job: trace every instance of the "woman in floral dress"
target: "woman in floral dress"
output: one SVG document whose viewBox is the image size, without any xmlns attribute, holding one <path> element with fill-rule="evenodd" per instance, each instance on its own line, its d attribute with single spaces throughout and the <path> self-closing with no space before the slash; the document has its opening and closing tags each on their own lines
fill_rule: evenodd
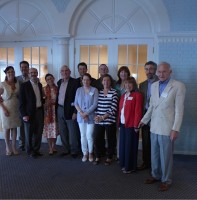
<svg viewBox="0 0 197 200">
<path fill-rule="evenodd" d="M 44 124 L 43 135 L 48 139 L 49 151 L 49 155 L 54 155 L 52 154 L 57 152 L 57 151 L 55 147 L 56 143 L 56 139 L 58 134 L 58 128 L 56 112 L 56 105 L 57 91 L 57 87 L 54 82 L 54 76 L 51 74 L 46 74 L 45 79 L 47 83 L 47 85 L 43 88 L 44 92 L 45 99 L 44 112 Z"/>
</svg>

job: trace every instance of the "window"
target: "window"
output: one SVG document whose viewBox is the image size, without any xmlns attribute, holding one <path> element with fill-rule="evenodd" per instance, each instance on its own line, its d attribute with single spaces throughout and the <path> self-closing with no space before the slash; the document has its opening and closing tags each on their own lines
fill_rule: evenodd
<svg viewBox="0 0 197 200">
<path fill-rule="evenodd" d="M 15 61 L 14 52 L 14 48 L 0 48 L 0 79 L 2 82 L 5 78 L 5 75 L 4 71 L 6 67 L 11 65 L 12 66 L 14 65 Z"/>
<path fill-rule="evenodd" d="M 131 75 L 135 77 L 138 84 L 146 80 L 146 76 L 144 70 L 144 64 L 149 60 L 153 60 L 153 39 L 122 39 L 114 38 L 116 39 L 104 40 L 76 40 L 75 45 L 76 45 L 75 64 L 75 76 L 78 77 L 77 70 L 78 72 L 77 65 L 80 62 L 86 62 L 89 68 L 88 70 L 91 75 L 95 78 L 99 78 L 98 71 L 98 66 L 103 63 L 108 65 L 109 70 L 109 74 L 117 81 L 117 75 L 118 69 L 122 66 L 128 66 L 131 73 Z"/>
<path fill-rule="evenodd" d="M 108 49 L 106 45 L 83 45 L 81 46 L 80 47 L 80 62 L 85 62 L 88 66 L 88 71 L 91 75 L 93 77 L 97 79 L 98 78 L 99 78 L 98 70 L 98 66 L 101 64 L 108 64 Z"/>
<path fill-rule="evenodd" d="M 131 76 L 135 77 L 138 83 L 139 83 L 145 80 L 146 78 L 144 71 L 144 65 L 147 61 L 147 45 L 139 44 L 141 45 L 118 45 L 118 69 L 122 66 L 128 66 L 131 73 Z"/>
<path fill-rule="evenodd" d="M 44 85 L 46 84 L 44 78 L 45 76 L 48 72 L 48 65 L 47 67 L 48 56 L 47 47 L 24 47 L 23 50 L 23 60 L 25 60 L 29 62 L 30 66 L 36 68 L 38 71 L 38 77 L 40 78 L 40 82 Z"/>
</svg>

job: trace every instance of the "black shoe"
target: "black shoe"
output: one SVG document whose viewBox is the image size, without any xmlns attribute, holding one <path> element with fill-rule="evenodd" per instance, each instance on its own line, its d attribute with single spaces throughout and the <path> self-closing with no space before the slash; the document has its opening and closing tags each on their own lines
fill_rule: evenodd
<svg viewBox="0 0 197 200">
<path fill-rule="evenodd" d="M 74 159 L 78 157 L 78 154 L 71 154 L 72 158 L 74 158 Z"/>
<path fill-rule="evenodd" d="M 24 146 L 20 146 L 19 148 L 21 151 L 25 151 L 25 147 Z"/>
<path fill-rule="evenodd" d="M 143 163 L 141 166 L 137 167 L 138 168 L 136 169 L 141 171 L 142 170 L 149 169 L 150 167 L 151 166 L 147 166 L 147 165 Z"/>
<path fill-rule="evenodd" d="M 38 156 L 43 156 L 43 154 L 39 152 L 35 152 L 35 155 Z"/>
<path fill-rule="evenodd" d="M 36 154 L 34 153 L 30 154 L 28 154 L 28 157 L 36 159 L 34 158 L 37 158 Z"/>
<path fill-rule="evenodd" d="M 59 155 L 61 156 L 63 156 L 61 157 L 69 155 L 68 151 L 67 153 L 64 152 Z"/>
<path fill-rule="evenodd" d="M 92 163 L 95 165 L 96 165 L 100 164 L 100 160 L 96 160 Z"/>
</svg>

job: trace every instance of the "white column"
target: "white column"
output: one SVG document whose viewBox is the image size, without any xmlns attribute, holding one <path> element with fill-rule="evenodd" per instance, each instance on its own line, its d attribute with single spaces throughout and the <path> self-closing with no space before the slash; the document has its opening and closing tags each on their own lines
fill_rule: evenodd
<svg viewBox="0 0 197 200">
<path fill-rule="evenodd" d="M 69 37 L 54 37 L 53 42 L 53 71 L 54 75 L 57 80 L 60 78 L 60 69 L 62 65 L 68 65 L 69 67 Z M 72 72 L 72 69 L 71 70 Z"/>
</svg>

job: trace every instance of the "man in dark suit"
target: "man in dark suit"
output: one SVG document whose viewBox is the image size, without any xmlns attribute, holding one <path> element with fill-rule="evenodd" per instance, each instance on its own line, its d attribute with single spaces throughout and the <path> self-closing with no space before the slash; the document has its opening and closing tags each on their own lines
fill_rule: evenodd
<svg viewBox="0 0 197 200">
<path fill-rule="evenodd" d="M 19 82 L 19 86 L 21 86 L 21 84 L 29 80 L 29 63 L 26 61 L 21 61 L 20 64 L 21 75 L 16 77 L 18 82 Z M 25 151 L 25 133 L 23 119 L 20 127 L 19 145 L 19 148 L 23 151 Z"/>
<path fill-rule="evenodd" d="M 61 74 L 62 79 L 60 79 L 57 83 L 58 87 L 57 108 L 58 123 L 59 127 L 60 135 L 63 147 L 64 147 L 64 152 L 61 154 L 64 155 L 71 154 L 73 158 L 76 158 L 79 152 L 79 143 L 78 145 L 79 137 L 79 130 L 78 125 L 76 120 L 77 112 L 74 105 L 75 96 L 77 88 L 80 87 L 78 81 L 70 76 L 71 72 L 68 66 L 64 65 L 63 65 L 60 72 Z"/>
<path fill-rule="evenodd" d="M 82 83 L 82 79 L 84 74 L 87 73 L 88 69 L 87 71 L 87 64 L 84 62 L 82 62 L 78 64 L 78 71 L 80 75 L 80 77 L 75 80 L 77 80 L 79 85 L 82 86 L 83 84 Z M 95 87 L 95 85 L 96 79 L 92 78 L 91 79 L 91 86 Z"/>
<path fill-rule="evenodd" d="M 156 75 L 157 65 L 155 62 L 151 61 L 145 63 L 144 67 L 147 78 L 147 80 L 141 83 L 140 82 L 139 89 L 142 94 L 143 94 L 144 100 L 144 114 L 145 114 L 149 106 L 150 96 L 150 90 L 152 83 L 153 83 L 158 80 L 158 77 Z M 142 126 L 142 158 L 143 162 L 141 166 L 138 167 L 138 170 L 143 170 L 151 167 L 151 151 L 150 132 L 150 124 L 149 124 Z"/>
<path fill-rule="evenodd" d="M 26 82 L 21 84 L 19 97 L 20 99 L 20 112 L 24 123 L 25 131 L 25 137 L 26 151 L 29 157 L 35 157 L 43 155 L 39 152 L 41 144 L 43 128 L 44 115 L 43 110 L 43 98 L 42 85 L 38 80 L 37 75 L 38 77 L 38 72 L 36 68 L 31 68 L 29 71 L 30 80 Z"/>
</svg>

